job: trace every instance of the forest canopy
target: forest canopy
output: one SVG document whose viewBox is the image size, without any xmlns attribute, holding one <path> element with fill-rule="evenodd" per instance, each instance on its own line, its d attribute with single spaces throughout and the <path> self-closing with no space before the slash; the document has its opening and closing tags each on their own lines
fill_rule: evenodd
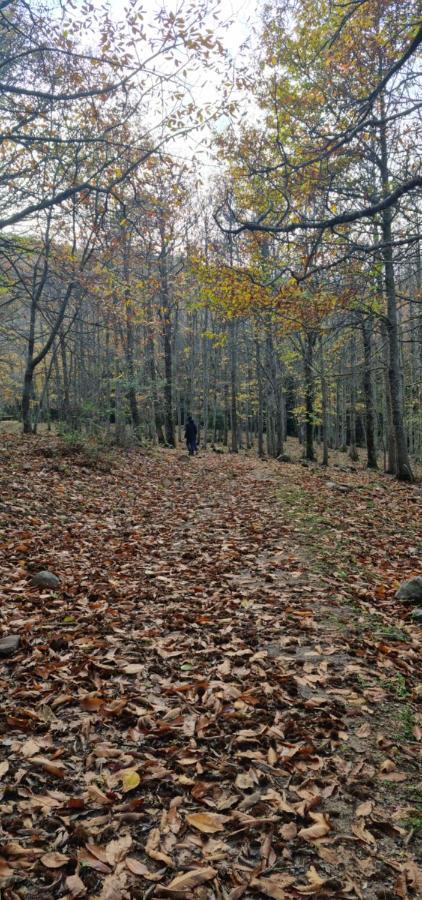
<svg viewBox="0 0 422 900">
<path fill-rule="evenodd" d="M 20 420 L 27 435 L 43 427 L 105 435 L 112 441 L 176 445 L 189 412 L 198 420 L 201 442 L 281 457 L 288 438 L 298 438 L 308 461 L 320 452 L 326 465 L 330 449 L 347 451 L 352 460 L 365 453 L 368 467 L 382 467 L 408 481 L 422 453 L 422 347 L 420 215 L 421 186 L 420 6 L 417 0 L 281 0 L 256 5 L 251 13 L 246 44 L 235 52 L 231 45 L 238 22 L 227 22 L 223 9 L 203 2 L 146 10 L 134 0 L 117 16 L 113 5 L 5 1 L 0 4 L 0 116 L 2 132 L 0 167 L 0 415 Z"/>
</svg>

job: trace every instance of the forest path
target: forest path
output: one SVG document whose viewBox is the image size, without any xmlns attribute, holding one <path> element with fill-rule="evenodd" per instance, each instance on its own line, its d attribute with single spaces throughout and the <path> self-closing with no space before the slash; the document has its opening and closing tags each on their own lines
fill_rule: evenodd
<svg viewBox="0 0 422 900">
<path fill-rule="evenodd" d="M 366 898 L 416 896 L 422 884 L 414 859 L 421 828 L 421 798 L 416 759 L 421 730 L 416 711 L 420 632 L 393 602 L 397 581 L 416 573 L 419 500 L 413 489 L 365 473 L 341 473 L 342 491 L 329 488 L 325 471 L 210 453 L 190 459 L 176 452 L 147 455 L 131 452 L 109 461 L 72 452 L 65 458 L 59 445 L 9 439 L 2 445 L 2 633 L 20 633 L 21 649 L 2 663 L 3 789 L 3 840 L 0 869 L 11 897 L 43 898 L 81 896 L 112 898 L 165 896 L 212 898 L 329 896 Z M 46 568 L 61 576 L 61 591 L 43 593 L 28 586 L 28 572 Z"/>
</svg>

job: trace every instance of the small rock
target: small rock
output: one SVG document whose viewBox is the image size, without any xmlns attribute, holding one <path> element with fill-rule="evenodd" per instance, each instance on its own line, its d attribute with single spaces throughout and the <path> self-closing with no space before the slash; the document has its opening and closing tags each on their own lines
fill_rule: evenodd
<svg viewBox="0 0 422 900">
<path fill-rule="evenodd" d="M 400 586 L 395 595 L 395 599 L 402 601 L 404 603 L 422 603 L 422 576 L 417 576 L 407 581 L 403 582 Z"/>
<path fill-rule="evenodd" d="M 422 608 L 417 608 L 413 610 L 412 609 L 411 617 L 413 621 L 420 622 L 422 623 Z"/>
<path fill-rule="evenodd" d="M 34 575 L 31 579 L 31 585 L 34 586 L 43 588 L 56 589 L 59 587 L 60 583 L 59 577 L 49 571 L 45 570 L 38 573 Z"/>
<path fill-rule="evenodd" d="M 277 457 L 277 461 L 281 462 L 290 463 L 291 461 L 291 457 L 290 455 L 286 453 L 282 453 Z"/>
<path fill-rule="evenodd" d="M 6 657 L 12 655 L 18 649 L 20 642 L 20 635 L 10 635 L 0 639 L 0 657 Z"/>
<path fill-rule="evenodd" d="M 333 482 L 329 481 L 327 482 L 326 483 L 326 487 L 332 490 L 335 490 L 344 493 L 349 493 L 353 489 L 351 486 L 337 482 Z"/>
<path fill-rule="evenodd" d="M 68 648 L 68 642 L 66 639 L 62 638 L 56 638 L 51 641 L 50 646 L 53 651 L 57 652 L 63 650 L 67 650 Z"/>
</svg>

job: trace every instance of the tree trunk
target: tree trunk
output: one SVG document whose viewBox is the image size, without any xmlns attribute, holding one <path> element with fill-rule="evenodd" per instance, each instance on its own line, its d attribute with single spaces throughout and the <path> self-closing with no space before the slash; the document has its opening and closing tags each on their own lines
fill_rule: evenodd
<svg viewBox="0 0 422 900">
<path fill-rule="evenodd" d="M 305 458 L 310 461 L 315 461 L 314 444 L 314 395 L 315 391 L 314 384 L 313 356 L 314 338 L 314 334 L 306 333 L 304 351 L 304 368 L 305 390 Z"/>
<path fill-rule="evenodd" d="M 236 320 L 232 320 L 229 325 L 230 333 L 230 377 L 231 399 L 231 453 L 238 453 L 238 425 L 237 402 L 237 325 Z"/>
<path fill-rule="evenodd" d="M 257 428 L 258 432 L 257 436 L 258 442 L 258 454 L 261 459 L 264 455 L 264 440 L 263 436 L 264 430 L 264 396 L 261 365 L 260 344 L 258 338 L 255 338 L 256 371 L 258 390 L 258 401 L 257 424 Z"/>
<path fill-rule="evenodd" d="M 322 466 L 328 466 L 329 458 L 328 427 L 328 394 L 325 367 L 324 340 L 322 334 L 320 337 L 320 359 L 321 381 L 322 407 L 322 426 L 323 448 L 323 453 Z"/>
<path fill-rule="evenodd" d="M 361 326 L 363 342 L 364 356 L 363 387 L 365 406 L 366 428 L 367 464 L 367 468 L 378 469 L 377 459 L 375 433 L 375 423 L 374 396 L 372 374 L 372 319 L 369 317 L 361 319 Z"/>
<path fill-rule="evenodd" d="M 407 442 L 403 419 L 403 396 L 402 375 L 400 357 L 400 342 L 392 243 L 392 207 L 382 210 L 381 225 L 383 244 L 383 252 L 385 287 L 387 303 L 387 331 L 389 347 L 389 366 L 388 373 L 390 389 L 392 417 L 396 449 L 396 474 L 398 479 L 409 482 L 413 481 L 413 476 L 408 455 Z M 390 191 L 388 161 L 387 132 L 384 98 L 381 94 L 380 101 L 381 112 L 380 137 L 381 158 L 380 167 L 383 196 L 387 196 Z"/>
<path fill-rule="evenodd" d="M 350 394 L 350 416 L 349 425 L 350 429 L 349 452 L 349 458 L 353 461 L 358 461 L 359 458 L 357 450 L 356 425 L 356 403 L 357 397 L 356 374 L 356 343 L 354 330 L 352 330 L 350 345 L 350 361 L 351 371 Z"/>
<path fill-rule="evenodd" d="M 159 263 L 160 285 L 160 295 L 162 311 L 165 380 L 164 387 L 164 427 L 166 444 L 171 447 L 175 447 L 175 434 L 173 412 L 173 373 L 172 350 L 171 307 L 169 289 L 167 258 L 167 246 L 165 232 L 164 217 L 160 216 L 160 236 L 161 242 Z"/>
</svg>

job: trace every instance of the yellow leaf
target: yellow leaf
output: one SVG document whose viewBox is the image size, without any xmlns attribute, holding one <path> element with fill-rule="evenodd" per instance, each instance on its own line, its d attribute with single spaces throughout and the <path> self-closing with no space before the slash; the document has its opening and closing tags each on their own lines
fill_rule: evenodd
<svg viewBox="0 0 422 900">
<path fill-rule="evenodd" d="M 128 769 L 123 771 L 120 773 L 121 775 L 123 789 L 123 792 L 127 792 L 137 788 L 141 781 L 140 775 L 134 770 Z"/>
</svg>

